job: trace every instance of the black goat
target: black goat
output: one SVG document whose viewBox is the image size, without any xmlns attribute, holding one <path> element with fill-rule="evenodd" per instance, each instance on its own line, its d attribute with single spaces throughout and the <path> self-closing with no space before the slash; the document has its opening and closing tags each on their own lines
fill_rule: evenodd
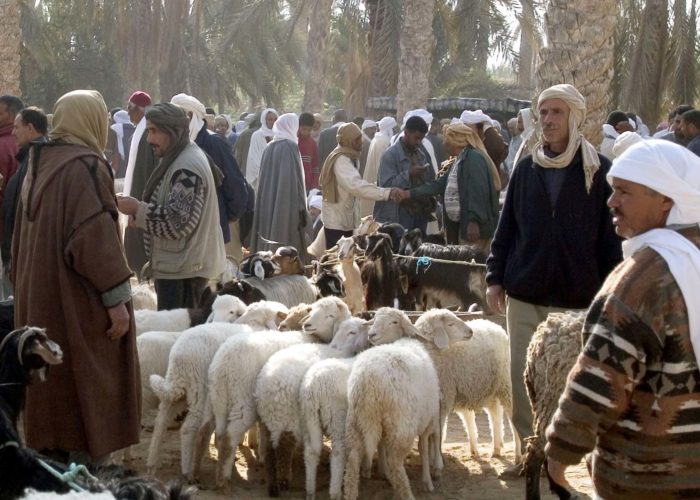
<svg viewBox="0 0 700 500">
<path fill-rule="evenodd" d="M 476 247 L 468 245 L 442 245 L 431 243 L 423 243 L 414 250 L 413 256 L 427 256 L 437 259 L 455 261 L 469 262 L 473 261 L 478 264 L 485 264 L 488 255 L 484 252 Z"/>
<path fill-rule="evenodd" d="M 25 326 L 4 336 L 0 342 L 0 500 L 11 500 L 22 498 L 27 489 L 46 492 L 67 493 L 70 489 L 66 483 L 58 479 L 41 464 L 40 459 L 61 474 L 67 471 L 67 466 L 42 457 L 35 451 L 22 446 L 17 428 L 18 418 L 24 404 L 25 391 L 28 384 L 45 380 L 49 367 L 61 363 L 63 355 L 59 346 L 48 338 L 44 329 Z M 189 489 L 184 491 L 178 486 L 168 487 L 157 479 L 137 477 L 133 472 L 117 466 L 92 469 L 91 474 L 98 476 L 82 483 L 83 488 L 92 492 L 109 491 L 119 500 L 189 500 L 193 492 Z"/>
<path fill-rule="evenodd" d="M 397 263 L 394 261 L 390 236 L 383 233 L 375 233 L 368 236 L 366 259 L 361 269 L 361 277 L 364 289 L 366 306 L 368 310 L 375 310 L 383 306 L 395 307 L 395 300 L 399 294 L 399 269 Z"/>
<path fill-rule="evenodd" d="M 423 242 L 423 233 L 419 228 L 415 228 L 404 233 L 401 239 L 398 253 L 401 255 L 412 255 L 414 251 L 418 249 Z"/>
<path fill-rule="evenodd" d="M 391 247 L 393 252 L 398 252 L 400 247 L 401 239 L 406 231 L 402 225 L 398 223 L 382 223 L 377 231 L 377 232 L 389 235 L 391 239 Z"/>
<path fill-rule="evenodd" d="M 341 298 L 345 297 L 345 289 L 341 276 L 333 269 L 329 268 L 318 271 L 314 279 L 314 282 L 319 292 L 319 298 L 330 296 L 336 296 Z"/>
</svg>

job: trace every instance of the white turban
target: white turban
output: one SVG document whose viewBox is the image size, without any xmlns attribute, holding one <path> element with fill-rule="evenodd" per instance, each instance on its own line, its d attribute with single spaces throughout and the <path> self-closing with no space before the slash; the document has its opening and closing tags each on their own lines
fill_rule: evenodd
<svg viewBox="0 0 700 500">
<path fill-rule="evenodd" d="M 393 134 L 393 130 L 397 123 L 394 118 L 389 116 L 385 116 L 380 120 L 378 124 L 379 132 L 387 137 L 391 138 Z"/>
<path fill-rule="evenodd" d="M 406 113 L 403 118 L 402 128 L 405 128 L 407 122 L 410 117 L 414 116 L 418 116 L 422 118 L 430 128 L 433 120 L 433 115 L 424 109 L 420 108 L 420 109 L 411 110 Z"/>
<path fill-rule="evenodd" d="M 293 113 L 287 113 L 278 117 L 278 118 L 273 125 L 272 129 L 274 140 L 286 139 L 298 144 L 298 137 L 299 119 L 297 115 Z"/>
<path fill-rule="evenodd" d="M 472 111 L 466 110 L 462 112 L 460 117 L 460 121 L 465 124 L 470 125 L 475 125 L 480 123 L 484 123 L 492 125 L 492 119 L 481 110 Z"/>
<path fill-rule="evenodd" d="M 205 123 L 204 118 L 206 110 L 203 104 L 197 99 L 184 93 L 180 93 L 172 97 L 171 103 L 179 106 L 187 112 L 191 112 L 192 116 L 189 127 L 190 135 L 190 139 L 194 142 Z"/>
<path fill-rule="evenodd" d="M 544 150 L 544 136 L 540 136 L 532 151 L 533 158 L 535 163 L 545 168 L 564 168 L 570 165 L 580 146 L 582 153 L 583 166 L 585 177 L 585 188 L 589 192 L 595 174 L 600 166 L 600 159 L 594 146 L 587 141 L 580 132 L 581 127 L 586 117 L 586 104 L 585 99 L 575 87 L 569 84 L 558 84 L 546 89 L 539 95 L 537 103 L 537 112 L 544 102 L 551 99 L 562 99 L 570 109 L 568 126 L 569 140 L 566 150 L 557 156 L 549 157 Z"/>
<path fill-rule="evenodd" d="M 635 144 L 644 140 L 639 134 L 631 131 L 627 131 L 619 134 L 615 141 L 612 150 L 614 158 L 619 156 L 630 147 Z"/>
<path fill-rule="evenodd" d="M 309 209 L 311 208 L 315 208 L 319 210 L 322 210 L 322 206 L 323 198 L 321 195 L 315 195 L 310 197 L 309 204 Z"/>
<path fill-rule="evenodd" d="M 114 114 L 113 118 L 115 122 L 110 128 L 115 131 L 118 141 L 117 139 L 118 152 L 122 160 L 125 158 L 125 154 L 123 141 L 124 133 L 124 124 L 131 123 L 129 115 L 127 111 L 121 110 Z"/>
<path fill-rule="evenodd" d="M 115 113 L 113 118 L 116 124 L 117 123 L 122 123 L 120 124 L 131 123 L 130 118 L 128 112 L 124 110 L 121 110 Z"/>
<path fill-rule="evenodd" d="M 266 119 L 268 114 L 273 113 L 278 116 L 280 116 L 275 109 L 271 108 L 267 108 L 262 111 L 260 121 L 261 119 L 261 128 L 259 129 L 264 136 L 265 137 L 273 137 L 274 133 L 272 129 L 268 127 Z"/>
<path fill-rule="evenodd" d="M 651 139 L 638 142 L 625 151 L 615 159 L 607 177 L 610 183 L 614 177 L 643 185 L 674 200 L 665 225 L 697 225 L 700 221 L 700 158 L 687 149 L 669 141 Z M 623 253 L 626 258 L 646 247 L 652 248 L 665 260 L 682 293 L 688 310 L 690 335 L 696 360 L 700 354 L 700 302 L 695 294 L 700 287 L 700 250 L 689 240 L 676 231 L 664 228 L 650 230 L 623 242 Z"/>
<path fill-rule="evenodd" d="M 366 119 L 368 120 L 364 120 L 361 129 L 364 130 L 368 128 L 375 128 L 377 127 L 377 123 L 375 121 Z"/>
</svg>

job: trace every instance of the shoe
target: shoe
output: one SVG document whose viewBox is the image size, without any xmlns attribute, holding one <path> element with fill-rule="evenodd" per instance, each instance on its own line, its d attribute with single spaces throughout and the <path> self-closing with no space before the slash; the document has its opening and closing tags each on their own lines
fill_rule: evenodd
<svg viewBox="0 0 700 500">
<path fill-rule="evenodd" d="M 524 478 L 524 469 L 522 464 L 514 464 L 505 468 L 498 476 L 499 479 L 506 481 L 511 480 L 515 480 L 519 479 Z"/>
</svg>

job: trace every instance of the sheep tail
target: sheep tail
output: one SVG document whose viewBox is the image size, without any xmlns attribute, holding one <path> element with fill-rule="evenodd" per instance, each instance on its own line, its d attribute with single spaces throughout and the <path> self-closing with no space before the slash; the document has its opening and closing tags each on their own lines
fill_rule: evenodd
<svg viewBox="0 0 700 500">
<path fill-rule="evenodd" d="M 179 387 L 174 387 L 163 377 L 156 374 L 152 374 L 149 379 L 150 384 L 153 391 L 157 398 L 161 401 L 175 402 L 185 397 L 185 390 Z"/>
</svg>

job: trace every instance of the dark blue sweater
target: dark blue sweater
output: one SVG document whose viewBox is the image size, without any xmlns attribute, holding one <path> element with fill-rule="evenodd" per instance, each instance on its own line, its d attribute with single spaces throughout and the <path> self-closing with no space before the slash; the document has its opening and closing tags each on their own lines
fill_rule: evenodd
<svg viewBox="0 0 700 500">
<path fill-rule="evenodd" d="M 568 168 L 555 205 L 551 203 L 546 187 L 542 167 L 533 164 L 532 156 L 525 157 L 517 165 L 510 180 L 503 209 L 491 247 L 491 254 L 487 261 L 487 283 L 503 285 L 508 295 L 519 300 L 538 305 L 571 308 L 587 308 L 609 272 L 622 260 L 621 241 L 616 234 L 606 202 L 611 193 L 611 189 L 605 178 L 611 162 L 600 154 L 601 167 L 594 176 L 590 194 L 586 192 L 580 149 Z"/>
</svg>

